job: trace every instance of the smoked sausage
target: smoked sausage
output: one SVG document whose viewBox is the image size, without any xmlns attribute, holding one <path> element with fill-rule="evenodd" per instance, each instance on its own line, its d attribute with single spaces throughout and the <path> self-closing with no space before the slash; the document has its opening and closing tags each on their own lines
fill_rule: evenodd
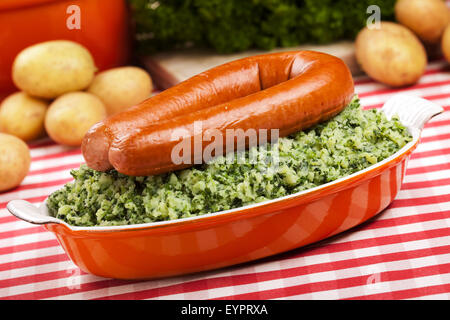
<svg viewBox="0 0 450 320">
<path fill-rule="evenodd" d="M 83 139 L 82 152 L 87 164 L 91 168 L 102 172 L 113 168 L 126 175 L 138 176 L 159 174 L 192 166 L 199 154 L 192 153 L 190 163 L 174 163 L 172 156 L 173 149 L 181 140 L 173 138 L 173 132 L 183 132 L 183 137 L 194 143 L 196 136 L 201 135 L 213 129 L 222 133 L 224 149 L 226 143 L 225 138 L 227 129 L 255 130 L 266 129 L 278 129 L 280 137 L 308 128 L 337 114 L 350 102 L 354 94 L 354 85 L 350 71 L 341 59 L 324 53 L 309 51 L 290 51 L 292 52 L 273 53 L 255 56 L 233 61 L 206 71 L 162 92 L 127 110 L 112 116 L 92 127 Z M 196 122 L 200 122 L 202 127 L 200 134 L 195 128 Z M 202 140 L 201 151 L 208 145 Z"/>
</svg>

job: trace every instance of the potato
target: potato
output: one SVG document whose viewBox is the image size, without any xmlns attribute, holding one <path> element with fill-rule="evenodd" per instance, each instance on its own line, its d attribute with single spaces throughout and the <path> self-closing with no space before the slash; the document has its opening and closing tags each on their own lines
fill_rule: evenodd
<svg viewBox="0 0 450 320">
<path fill-rule="evenodd" d="M 67 92 L 82 90 L 88 87 L 92 80 L 96 69 L 93 58 L 88 50 L 80 44 L 70 41 L 60 40 L 45 42 L 30 46 L 19 53 L 13 62 L 12 73 L 13 80 L 17 87 L 31 95 L 44 98 L 55 98 Z"/>
<path fill-rule="evenodd" d="M 450 18 L 448 8 L 443 0 L 398 0 L 395 6 L 395 15 L 398 22 L 412 30 L 420 39 L 427 43 L 433 44 L 439 42 L 446 26 L 450 22 Z"/>
<path fill-rule="evenodd" d="M 20 184 L 28 173 L 30 165 L 31 159 L 30 153 L 27 145 L 23 141 L 16 137 L 5 133 L 0 133 L 0 192 L 8 190 L 17 186 Z"/>
<path fill-rule="evenodd" d="M 88 89 L 88 92 L 92 93 L 99 97 L 104 103 L 109 115 L 122 111 L 144 100 L 150 96 L 152 89 L 152 81 L 148 73 L 143 69 L 136 67 L 120 67 L 104 71 L 97 74 Z"/>
<path fill-rule="evenodd" d="M 36 98 L 32 97 L 23 92 L 17 92 L 4 99 L 0 107 L 0 131 L 14 135 L 23 140 L 28 141 L 41 137 L 45 134 L 44 123 L 45 116 L 49 102 Z"/>
<path fill-rule="evenodd" d="M 416 36 L 407 28 L 398 24 L 389 22 L 380 22 L 380 29 L 372 29 L 364 28 L 358 35 L 356 39 L 356 57 L 363 70 L 371 77 L 376 80 L 394 87 L 409 85 L 417 82 L 425 70 L 427 59 L 425 50 L 423 46 Z"/>
<path fill-rule="evenodd" d="M 94 95 L 84 92 L 74 92 L 63 95 L 58 98 L 50 105 L 45 118 L 45 127 L 49 136 L 58 143 L 71 146 L 77 146 L 81 145 L 82 139 L 91 126 L 102 120 L 106 117 L 106 110 L 100 99 Z"/>
<path fill-rule="evenodd" d="M 442 51 L 447 61 L 450 62 L 450 24 L 445 30 L 443 35 L 441 43 Z"/>
</svg>

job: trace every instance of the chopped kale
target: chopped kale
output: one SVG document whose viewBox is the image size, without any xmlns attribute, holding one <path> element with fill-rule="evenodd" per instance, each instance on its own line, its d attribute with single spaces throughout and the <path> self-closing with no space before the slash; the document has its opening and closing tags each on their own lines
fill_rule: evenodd
<svg viewBox="0 0 450 320">
<path fill-rule="evenodd" d="M 359 100 L 355 97 L 351 103 L 337 116 L 308 130 L 298 132 L 288 137 L 280 138 L 276 144 L 255 147 L 245 153 L 245 159 L 250 159 L 249 152 L 256 152 L 258 161 L 249 161 L 239 164 L 236 156 L 233 161 L 226 161 L 225 157 L 218 158 L 207 164 L 175 172 L 145 177 L 129 177 L 112 170 L 108 172 L 97 172 L 84 165 L 70 172 L 75 180 L 50 196 L 47 203 L 51 215 L 61 219 L 72 225 L 83 226 L 103 226 L 133 224 L 176 219 L 225 210 L 280 197 L 311 188 L 346 176 L 368 167 L 390 156 L 412 139 L 406 128 L 395 118 L 387 120 L 384 114 L 376 110 L 364 110 L 360 108 Z M 277 165 L 266 161 L 267 156 L 274 155 L 277 150 L 279 156 Z"/>
</svg>

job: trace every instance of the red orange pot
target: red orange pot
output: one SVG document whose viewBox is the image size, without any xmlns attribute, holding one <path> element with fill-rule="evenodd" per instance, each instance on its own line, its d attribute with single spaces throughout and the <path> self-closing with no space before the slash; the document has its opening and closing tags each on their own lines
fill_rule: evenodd
<svg viewBox="0 0 450 320">
<path fill-rule="evenodd" d="M 0 0 L 0 42 L 1 46 L 0 59 L 0 100 L 6 95 L 16 90 L 11 78 L 11 66 L 16 55 L 23 49 L 33 44 L 50 40 L 63 39 L 72 40 L 82 44 L 88 48 L 94 57 L 97 67 L 101 70 L 125 64 L 128 60 L 130 53 L 130 40 L 128 24 L 128 12 L 125 0 L 80 0 L 76 1 L 64 0 Z M 67 20 L 73 15 L 73 11 L 66 12 L 71 4 L 79 7 L 80 29 L 68 29 Z"/>
<path fill-rule="evenodd" d="M 354 227 L 379 213 L 393 201 L 399 191 L 409 157 L 418 144 L 423 123 L 444 109 L 427 101 L 413 97 L 397 96 L 385 105 L 384 112 L 389 116 L 398 113 L 403 124 L 407 125 L 414 139 L 389 158 L 354 174 L 317 187 L 277 199 L 236 209 L 183 219 L 142 224 L 107 227 L 74 227 L 49 215 L 45 204 L 39 209 L 24 200 L 11 201 L 7 206 L 9 211 L 18 218 L 36 224 L 43 224 L 46 229 L 54 233 L 62 246 L 73 262 L 86 272 L 105 277 L 129 279 L 154 278 L 195 272 L 217 268 L 253 260 L 297 248 L 318 241 Z"/>
</svg>

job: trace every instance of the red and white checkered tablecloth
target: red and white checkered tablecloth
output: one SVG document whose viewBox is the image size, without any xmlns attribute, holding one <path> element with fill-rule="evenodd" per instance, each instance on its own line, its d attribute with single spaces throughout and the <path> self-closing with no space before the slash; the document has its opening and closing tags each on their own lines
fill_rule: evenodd
<svg viewBox="0 0 450 320">
<path fill-rule="evenodd" d="M 408 164 L 405 180 L 396 200 L 383 212 L 369 222 L 318 244 L 247 264 L 198 274 L 150 281 L 124 281 L 100 278 L 80 271 L 67 257 L 53 235 L 40 226 L 35 226 L 19 220 L 9 214 L 5 208 L 8 200 L 23 199 L 39 204 L 51 193 L 70 180 L 69 170 L 78 167 L 83 160 L 80 150 L 60 146 L 49 140 L 43 140 L 30 144 L 32 159 L 30 172 L 20 187 L 0 195 L 0 299 L 290 299 L 450 299 L 450 69 L 445 61 L 429 63 L 427 71 L 418 84 L 402 90 L 392 90 L 365 77 L 356 78 L 356 91 L 360 96 L 362 105 L 367 108 L 379 107 L 391 96 L 400 91 L 429 99 L 445 107 L 445 112 L 426 125 L 421 142 Z"/>
</svg>

